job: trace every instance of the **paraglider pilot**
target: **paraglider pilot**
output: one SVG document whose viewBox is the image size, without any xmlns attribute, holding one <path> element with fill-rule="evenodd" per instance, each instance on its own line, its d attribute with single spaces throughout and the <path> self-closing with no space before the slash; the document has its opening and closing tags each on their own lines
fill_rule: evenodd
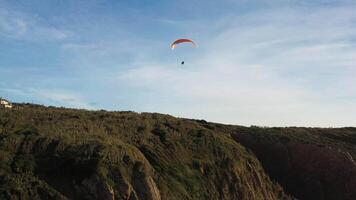
<svg viewBox="0 0 356 200">
<path fill-rule="evenodd" d="M 183 43 L 189 43 L 193 44 L 194 47 L 196 47 L 196 45 L 194 41 L 189 39 L 179 39 L 175 41 L 171 44 L 171 49 L 174 50 L 178 44 Z M 183 61 L 182 60 L 181 65 L 184 65 L 185 62 Z"/>
</svg>

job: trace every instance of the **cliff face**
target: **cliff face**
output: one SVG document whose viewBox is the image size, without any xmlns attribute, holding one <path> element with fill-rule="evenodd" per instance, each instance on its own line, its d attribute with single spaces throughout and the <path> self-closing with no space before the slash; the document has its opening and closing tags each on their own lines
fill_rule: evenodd
<svg viewBox="0 0 356 200">
<path fill-rule="evenodd" d="M 73 110 L 29 105 L 16 105 L 15 109 L 0 112 L 0 199 L 125 199 L 129 200 L 142 199 L 154 200 L 171 199 L 290 199 L 278 184 L 271 181 L 254 155 L 246 151 L 244 147 L 234 141 L 230 134 L 211 131 L 193 120 L 179 119 L 167 115 L 153 114 L 138 114 L 130 112 L 117 112 Z"/>
<path fill-rule="evenodd" d="M 234 140 L 243 145 L 254 153 L 261 162 L 264 168 L 271 178 L 281 184 L 287 193 L 291 194 L 299 199 L 321 200 L 344 199 L 352 200 L 356 198 L 356 165 L 355 161 L 356 151 L 355 143 L 356 129 L 352 128 L 332 129 L 308 128 L 258 128 L 230 127 L 224 127 L 224 131 L 230 131 Z"/>
<path fill-rule="evenodd" d="M 300 199 L 355 199 L 355 141 L 356 130 L 351 128 L 347 129 L 265 128 L 232 126 L 210 123 L 199 120 L 178 119 L 167 115 L 145 113 L 90 111 L 47 107 L 24 104 L 17 104 L 13 110 L 0 110 L 0 199 L 119 199 L 132 200 L 147 199 L 151 200 L 182 199 L 292 199 L 292 195 Z"/>
</svg>

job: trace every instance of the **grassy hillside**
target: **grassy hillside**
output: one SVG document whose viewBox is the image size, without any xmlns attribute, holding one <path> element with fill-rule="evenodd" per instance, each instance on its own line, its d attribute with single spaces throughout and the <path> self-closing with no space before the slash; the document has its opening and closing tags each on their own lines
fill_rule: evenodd
<svg viewBox="0 0 356 200">
<path fill-rule="evenodd" d="M 339 129 L 275 128 L 242 127 L 210 123 L 204 121 L 175 118 L 167 115 L 147 113 L 92 111 L 47 107 L 28 104 L 16 104 L 13 110 L 0 109 L 0 199 L 170 199 L 292 199 L 292 196 L 304 199 L 356 199 L 355 190 L 356 166 L 354 161 L 355 155 L 356 129 L 351 128 Z"/>
<path fill-rule="evenodd" d="M 109 199 L 113 196 L 117 199 L 272 199 L 288 198 L 280 187 L 269 179 L 257 159 L 243 147 L 234 141 L 228 134 L 215 132 L 201 126 L 195 121 L 180 119 L 165 115 L 155 114 L 137 114 L 130 112 L 108 112 L 102 111 L 94 112 L 27 105 L 17 105 L 15 110 L 1 111 L 1 142 L 0 146 L 1 160 L 1 185 L 0 194 L 3 199 L 48 199 Z"/>
</svg>

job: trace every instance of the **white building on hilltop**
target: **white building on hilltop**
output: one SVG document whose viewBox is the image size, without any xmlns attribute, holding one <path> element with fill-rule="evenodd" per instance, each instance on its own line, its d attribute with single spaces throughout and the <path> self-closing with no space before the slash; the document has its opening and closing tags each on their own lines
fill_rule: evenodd
<svg viewBox="0 0 356 200">
<path fill-rule="evenodd" d="M 5 99 L 1 98 L 0 99 L 0 107 L 6 108 L 10 108 L 11 110 L 12 106 L 13 108 L 12 103 Z"/>
</svg>

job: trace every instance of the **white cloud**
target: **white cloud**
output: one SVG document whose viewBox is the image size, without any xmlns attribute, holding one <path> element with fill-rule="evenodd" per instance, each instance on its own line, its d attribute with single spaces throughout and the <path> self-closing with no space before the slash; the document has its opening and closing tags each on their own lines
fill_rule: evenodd
<svg viewBox="0 0 356 200">
<path fill-rule="evenodd" d="M 3 38 L 18 39 L 35 41 L 52 40 L 56 41 L 57 40 L 63 40 L 69 38 L 72 34 L 72 32 L 40 23 L 40 20 L 33 16 L 24 13 L 12 11 L 2 8 L 0 8 L 0 34 Z"/>
<path fill-rule="evenodd" d="M 23 19 L 16 16 L 16 17 L 11 16 L 6 10 L 2 9 L 0 9 L 0 34 L 7 35 L 18 36 L 16 37 L 23 35 L 28 29 L 28 23 Z"/>
<path fill-rule="evenodd" d="M 48 105 L 52 105 L 72 107 L 76 108 L 95 109 L 92 104 L 88 102 L 76 92 L 68 91 L 61 89 L 50 89 L 28 88 L 9 88 L 1 85 L 0 91 L 7 94 L 7 96 L 11 97 L 15 97 L 19 98 L 24 97 L 28 99 L 36 100 L 37 103 Z"/>
<path fill-rule="evenodd" d="M 106 103 L 107 107 L 119 109 L 123 107 L 139 111 L 162 112 L 184 117 L 200 118 L 218 122 L 248 125 L 307 126 L 355 126 L 356 112 L 356 24 L 356 5 L 342 6 L 298 6 L 290 1 L 280 6 L 281 0 L 273 0 L 278 6 L 266 6 L 273 10 L 255 9 L 243 14 L 237 12 L 216 20 L 200 20 L 196 18 L 190 21 L 183 17 L 158 19 L 164 26 L 171 25 L 172 29 L 162 34 L 161 38 L 151 37 L 150 34 L 161 35 L 153 30 L 144 30 L 137 28 L 126 30 L 117 24 L 110 36 L 100 26 L 93 30 L 77 25 L 82 32 L 71 40 L 72 32 L 44 24 L 40 20 L 22 13 L 17 13 L 0 10 L 0 36 L 19 39 L 60 40 L 63 59 L 61 64 L 64 76 L 55 79 L 59 86 L 51 90 L 45 86 L 38 89 L 26 89 L 12 92 L 19 96 L 26 96 L 45 104 L 75 107 L 91 108 L 85 97 L 91 96 L 102 105 Z M 199 49 L 170 53 L 168 37 L 174 37 L 180 33 L 198 40 Z M 80 88 L 84 90 L 68 91 L 59 87 L 67 87 L 75 80 L 72 88 Z M 187 61 L 184 66 L 179 65 L 181 57 Z M 90 83 L 84 87 L 78 86 L 80 82 Z M 53 86 L 53 79 L 46 80 Z M 76 78 L 68 79 L 68 74 Z M 43 80 L 39 85 L 47 83 Z"/>
<path fill-rule="evenodd" d="M 79 108 L 94 109 L 90 103 L 88 103 L 81 97 L 77 94 L 72 92 L 65 91 L 61 91 L 45 90 L 31 89 L 32 94 L 33 92 L 37 97 L 38 98 L 43 100 L 41 101 L 46 101 L 50 104 L 54 103 L 58 105 L 66 105 L 72 107 Z"/>
<path fill-rule="evenodd" d="M 165 63 L 145 64 L 121 73 L 119 77 L 119 84 L 129 85 L 134 90 L 143 90 L 157 98 L 150 101 L 145 100 L 141 102 L 147 105 L 149 109 L 160 112 L 172 113 L 180 116 L 202 118 L 214 121 L 229 123 L 251 125 L 249 124 L 284 126 L 298 125 L 303 126 L 346 126 L 355 125 L 356 114 L 355 79 L 356 67 L 356 46 L 355 42 L 356 28 L 356 16 L 355 7 L 319 8 L 315 10 L 298 8 L 280 9 L 256 12 L 224 20 L 224 24 L 215 27 L 224 27 L 216 38 L 208 41 L 199 41 L 203 44 L 199 51 L 204 53 L 194 55 L 185 66 L 179 67 Z"/>
</svg>

